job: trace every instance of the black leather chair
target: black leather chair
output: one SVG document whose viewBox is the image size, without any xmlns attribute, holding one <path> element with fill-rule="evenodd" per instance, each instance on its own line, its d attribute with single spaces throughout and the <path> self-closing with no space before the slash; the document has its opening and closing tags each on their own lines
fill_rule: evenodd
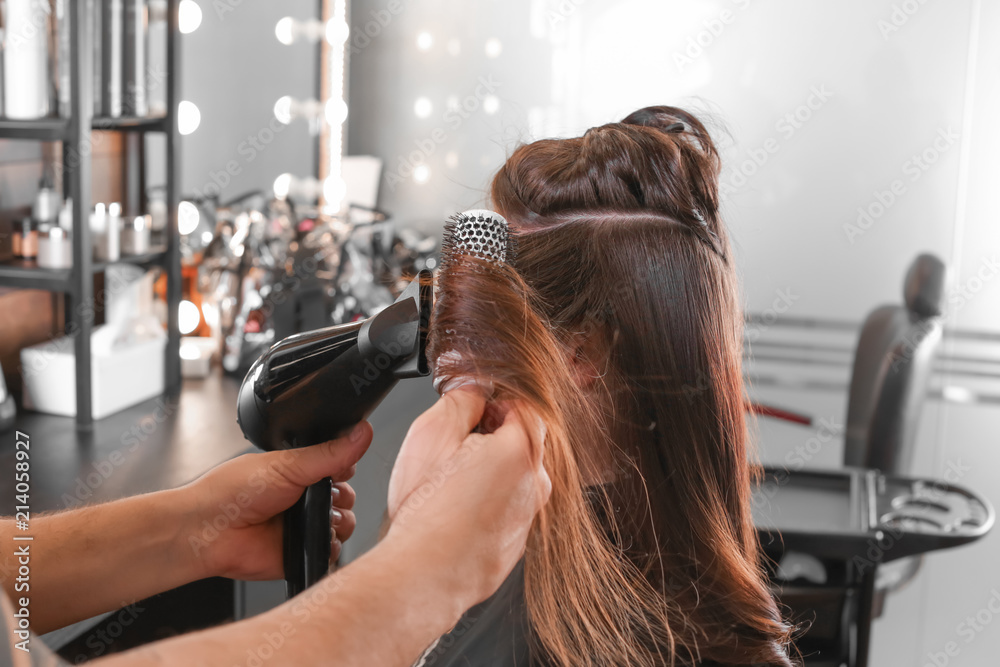
<svg viewBox="0 0 1000 667">
<path fill-rule="evenodd" d="M 911 265 L 904 281 L 904 305 L 881 305 L 866 318 L 857 344 L 849 395 L 844 447 L 845 466 L 873 468 L 892 474 L 907 474 L 912 464 L 915 435 L 932 371 L 933 361 L 942 336 L 941 316 L 946 266 L 935 255 L 920 254 Z"/>
<path fill-rule="evenodd" d="M 941 313 L 946 268 L 941 260 L 930 254 L 919 255 L 912 263 L 904 279 L 903 304 L 879 306 L 865 319 L 857 345 L 850 386 L 844 448 L 844 464 L 848 467 L 875 468 L 892 475 L 910 474 L 916 433 L 942 331 Z M 905 559 L 882 566 L 858 570 L 851 561 L 820 559 L 807 553 L 793 553 L 773 544 L 764 548 L 772 564 L 778 565 L 772 573 L 772 588 L 791 619 L 808 627 L 797 643 L 804 654 L 807 667 L 841 666 L 860 667 L 866 666 L 871 620 L 880 614 L 885 593 L 910 580 L 919 568 L 920 557 Z M 802 577 L 802 571 L 821 572 L 821 577 Z"/>
</svg>

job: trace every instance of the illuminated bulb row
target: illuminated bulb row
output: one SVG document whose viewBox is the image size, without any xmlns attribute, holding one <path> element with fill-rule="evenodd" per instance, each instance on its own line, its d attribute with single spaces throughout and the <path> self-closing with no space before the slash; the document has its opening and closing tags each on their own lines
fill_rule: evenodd
<svg viewBox="0 0 1000 667">
<path fill-rule="evenodd" d="M 289 124 L 294 120 L 298 118 L 313 120 L 323 117 L 330 126 L 338 126 L 346 120 L 348 111 L 346 102 L 342 99 L 331 99 L 324 105 L 315 99 L 298 100 L 288 96 L 284 96 L 275 103 L 273 111 L 276 119 L 283 124 Z"/>
<path fill-rule="evenodd" d="M 346 118 L 347 105 L 344 100 L 345 88 L 345 46 L 349 33 L 346 18 L 346 0 L 334 0 L 329 25 L 343 26 L 343 32 L 338 34 L 338 41 L 331 40 L 328 29 L 327 36 L 329 42 L 327 68 L 329 79 L 329 89 L 330 102 L 335 101 L 339 118 L 340 112 Z M 346 184 L 342 176 L 343 136 L 343 123 L 329 122 L 327 130 L 327 176 L 324 181 L 323 196 L 324 212 L 332 215 L 340 212 L 346 198 Z"/>
<path fill-rule="evenodd" d="M 339 212 L 346 196 L 346 185 L 341 175 L 341 164 L 343 148 L 343 126 L 349 112 L 344 96 L 344 48 L 350 33 L 346 18 L 346 0 L 335 0 L 331 18 L 325 23 L 316 19 L 299 20 L 289 17 L 280 18 L 275 27 L 275 36 L 281 44 L 290 45 L 299 40 L 314 42 L 324 39 L 330 44 L 328 65 L 330 98 L 324 103 L 314 100 L 297 100 L 289 96 L 282 97 L 274 105 L 274 115 L 278 121 L 287 124 L 299 117 L 313 122 L 321 117 L 328 123 L 327 164 L 327 178 L 322 182 L 312 177 L 298 178 L 288 173 L 282 174 L 275 179 L 273 187 L 275 197 L 281 199 L 324 200 L 324 213 L 335 214 Z"/>
<path fill-rule="evenodd" d="M 416 99 L 414 105 L 414 113 L 417 117 L 422 119 L 430 117 L 433 112 L 433 104 L 431 100 L 425 96 L 421 96 Z M 498 97 L 494 95 L 487 95 L 482 100 L 481 107 L 486 114 L 492 115 L 499 111 L 500 105 L 500 101 Z M 451 112 L 458 112 L 462 110 L 463 104 L 457 95 L 450 95 L 445 102 L 446 109 Z M 477 107 L 479 106 L 479 102 L 473 98 Z M 471 108 L 467 108 L 466 111 L 471 111 Z"/>
<path fill-rule="evenodd" d="M 425 30 L 417 34 L 416 41 L 416 46 L 419 51 L 425 52 L 430 51 L 435 42 L 433 35 Z M 500 56 L 502 52 L 502 42 L 496 38 L 490 38 L 485 42 L 484 47 L 485 55 L 489 58 L 494 59 Z M 456 38 L 452 38 L 446 43 L 445 48 L 449 55 L 456 57 L 460 55 L 461 51 L 461 44 L 460 40 Z"/>
<path fill-rule="evenodd" d="M 315 19 L 298 20 L 291 17 L 285 17 L 279 20 L 275 27 L 275 35 L 281 44 L 290 45 L 301 39 L 313 43 L 325 38 L 328 43 L 333 46 L 341 46 L 346 42 L 349 35 L 349 27 L 344 19 L 335 16 L 324 24 L 321 20 Z"/>
<path fill-rule="evenodd" d="M 203 16 L 201 6 L 194 0 L 181 0 L 178 7 L 178 26 L 181 33 L 186 34 L 192 33 L 201 25 Z M 200 124 L 201 116 L 199 108 L 192 102 L 184 100 L 179 103 L 177 111 L 178 132 L 182 135 L 188 135 L 194 132 Z M 158 12 L 162 13 L 165 19 L 166 3 L 154 3 L 149 3 L 150 19 L 159 17 Z"/>
<path fill-rule="evenodd" d="M 321 197 L 328 201 L 342 202 L 346 194 L 346 183 L 339 175 L 328 177 L 322 181 L 313 177 L 299 178 L 287 172 L 277 177 L 273 184 L 273 190 L 276 198 L 284 200 L 314 201 Z"/>
<path fill-rule="evenodd" d="M 425 164 L 419 164 L 413 168 L 412 177 L 414 181 L 417 185 L 421 185 L 426 184 L 430 180 L 432 172 L 429 166 Z M 454 151 L 449 151 L 444 158 L 445 165 L 450 169 L 454 169 L 458 167 L 459 161 L 459 155 Z"/>
</svg>

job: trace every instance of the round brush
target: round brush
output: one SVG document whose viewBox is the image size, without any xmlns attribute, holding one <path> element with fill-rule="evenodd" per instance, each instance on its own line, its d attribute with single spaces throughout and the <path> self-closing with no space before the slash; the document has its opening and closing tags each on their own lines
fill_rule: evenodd
<svg viewBox="0 0 1000 667">
<path fill-rule="evenodd" d="M 453 215 L 445 225 L 441 254 L 441 267 L 439 271 L 439 281 L 446 280 L 450 266 L 467 258 L 479 259 L 495 265 L 501 265 L 512 261 L 514 252 L 513 239 L 509 233 L 507 220 L 497 212 L 481 209 L 475 209 Z"/>
</svg>

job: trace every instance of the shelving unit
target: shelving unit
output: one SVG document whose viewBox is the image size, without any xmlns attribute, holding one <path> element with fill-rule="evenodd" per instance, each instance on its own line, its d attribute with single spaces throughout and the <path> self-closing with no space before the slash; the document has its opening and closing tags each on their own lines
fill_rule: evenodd
<svg viewBox="0 0 1000 667">
<path fill-rule="evenodd" d="M 180 373 L 178 311 L 181 292 L 180 252 L 177 215 L 179 199 L 179 137 L 176 114 L 179 101 L 179 80 L 180 64 L 178 14 L 179 0 L 167 0 L 168 12 L 166 99 L 166 116 L 145 118 L 106 118 L 93 116 L 93 41 L 92 26 L 82 2 L 69 2 L 71 70 L 70 82 L 71 114 L 70 118 L 50 118 L 28 121 L 0 119 L 0 138 L 45 141 L 61 141 L 63 145 L 64 187 L 73 201 L 72 269 L 44 269 L 29 261 L 0 263 L 0 286 L 49 290 L 67 294 L 69 318 L 66 328 L 74 333 L 77 428 L 87 429 L 92 426 L 91 386 L 92 381 L 91 350 L 92 313 L 95 302 L 94 276 L 107 268 L 110 263 L 94 262 L 89 224 L 92 176 L 89 157 L 92 130 L 165 133 L 166 139 L 166 200 L 168 212 L 166 247 L 137 257 L 125 257 L 120 262 L 148 267 L 163 266 L 167 277 L 167 342 L 164 361 L 167 394 L 176 394 L 180 388 Z"/>
</svg>

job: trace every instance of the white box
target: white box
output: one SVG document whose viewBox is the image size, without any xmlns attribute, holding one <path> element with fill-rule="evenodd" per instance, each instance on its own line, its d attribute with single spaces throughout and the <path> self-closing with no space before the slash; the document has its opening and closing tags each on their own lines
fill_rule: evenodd
<svg viewBox="0 0 1000 667">
<path fill-rule="evenodd" d="M 114 348 L 112 353 L 99 353 L 92 348 L 91 364 L 92 406 L 93 419 L 100 419 L 133 405 L 162 394 L 165 386 L 164 375 L 166 336 L 138 342 L 132 345 Z M 26 408 L 57 415 L 76 416 L 75 356 L 72 337 L 61 337 L 51 341 L 22 349 L 20 354 L 24 389 L 24 404 Z"/>
<path fill-rule="evenodd" d="M 219 347 L 219 342 L 211 337 L 182 337 L 180 342 L 181 376 L 185 378 L 192 378 L 199 379 L 207 377 L 211 370 L 212 359 Z"/>
</svg>

